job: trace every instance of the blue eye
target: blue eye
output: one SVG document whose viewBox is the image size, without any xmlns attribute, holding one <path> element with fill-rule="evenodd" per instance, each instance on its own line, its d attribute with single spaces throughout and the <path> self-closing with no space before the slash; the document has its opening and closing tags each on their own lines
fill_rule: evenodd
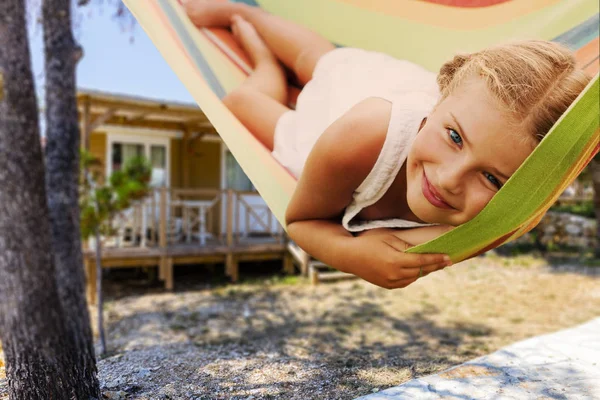
<svg viewBox="0 0 600 400">
<path fill-rule="evenodd" d="M 484 173 L 484 174 L 489 181 L 493 184 L 500 189 L 502 186 L 501 182 L 496 178 L 492 175 L 488 173 Z"/>
<path fill-rule="evenodd" d="M 460 135 L 454 130 L 450 128 L 447 129 L 447 130 L 452 141 L 458 144 L 462 145 L 462 139 Z"/>
</svg>

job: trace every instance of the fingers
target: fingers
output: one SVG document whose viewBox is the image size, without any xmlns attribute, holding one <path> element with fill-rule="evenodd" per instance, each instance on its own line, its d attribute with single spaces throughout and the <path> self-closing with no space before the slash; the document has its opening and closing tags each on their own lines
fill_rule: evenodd
<svg viewBox="0 0 600 400">
<path fill-rule="evenodd" d="M 388 281 L 385 287 L 388 289 L 404 288 L 422 278 L 423 278 L 431 273 L 445 268 L 448 265 L 444 264 L 435 265 L 431 266 L 424 266 L 422 269 L 422 274 L 423 275 L 419 276 L 420 268 L 416 268 L 414 272 L 409 276 L 396 280 L 392 281 Z"/>
<path fill-rule="evenodd" d="M 442 269 L 448 266 L 445 262 L 440 264 L 438 264 L 423 266 L 418 268 L 414 268 L 406 269 L 404 271 L 403 277 L 398 280 L 414 278 L 418 279 L 418 278 L 426 276 L 431 273 Z"/>
<path fill-rule="evenodd" d="M 391 247 L 398 251 L 403 252 L 407 251 L 409 248 L 413 247 L 412 245 L 400 239 L 392 234 L 390 234 L 384 239 L 387 239 L 383 241 L 386 243 Z"/>
<path fill-rule="evenodd" d="M 405 267 L 403 268 L 417 268 L 434 265 L 441 265 L 448 266 L 452 264 L 449 256 L 442 254 L 424 254 L 404 253 L 399 255 L 397 264 Z"/>
<path fill-rule="evenodd" d="M 384 242 L 396 250 L 403 253 L 401 257 L 403 259 L 399 263 L 404 265 L 407 267 L 419 267 L 427 265 L 446 263 L 451 261 L 449 256 L 442 254 L 428 254 L 408 253 L 404 253 L 409 249 L 414 246 L 404 241 L 393 235 L 389 235 Z"/>
<path fill-rule="evenodd" d="M 447 267 L 449 263 L 441 263 L 421 266 L 413 268 L 406 268 L 400 265 L 403 264 L 397 264 L 390 267 L 386 268 L 384 286 L 382 287 L 392 288 L 401 287 L 403 286 L 397 286 L 406 280 L 414 281 L 418 279 L 420 274 L 422 273 L 421 278 L 431 273 Z"/>
</svg>

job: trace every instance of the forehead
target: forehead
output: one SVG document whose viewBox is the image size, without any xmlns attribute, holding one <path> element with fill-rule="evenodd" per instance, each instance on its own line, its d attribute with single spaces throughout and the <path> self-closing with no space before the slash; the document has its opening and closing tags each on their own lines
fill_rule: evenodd
<svg viewBox="0 0 600 400">
<path fill-rule="evenodd" d="M 485 160 L 504 173 L 511 174 L 517 169 L 534 148 L 536 143 L 534 139 L 530 136 L 507 110 L 505 106 L 496 98 L 487 87 L 483 79 L 471 78 L 460 85 L 441 102 L 436 109 L 442 119 L 457 123 L 454 129 L 462 129 L 461 133 L 470 144 L 469 149 L 477 159 Z"/>
</svg>

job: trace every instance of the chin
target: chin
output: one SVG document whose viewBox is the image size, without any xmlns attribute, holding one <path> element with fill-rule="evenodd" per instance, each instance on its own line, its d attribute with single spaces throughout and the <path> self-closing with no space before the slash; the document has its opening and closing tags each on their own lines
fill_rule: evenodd
<svg viewBox="0 0 600 400">
<path fill-rule="evenodd" d="M 456 221 L 456 218 L 453 218 L 449 215 L 443 215 L 442 216 L 443 212 L 434 212 L 438 210 L 433 207 L 428 205 L 430 204 L 423 203 L 427 201 L 424 199 L 420 201 L 412 201 L 409 197 L 408 202 L 409 207 L 415 216 L 425 223 L 446 225 L 456 227 L 464 223 L 465 222 Z"/>
<path fill-rule="evenodd" d="M 441 223 L 436 220 L 435 215 L 432 215 L 431 211 L 427 209 L 427 205 L 424 205 L 422 201 L 416 201 L 409 196 L 407 199 L 407 203 L 412 213 L 420 220 L 426 223 Z"/>
</svg>

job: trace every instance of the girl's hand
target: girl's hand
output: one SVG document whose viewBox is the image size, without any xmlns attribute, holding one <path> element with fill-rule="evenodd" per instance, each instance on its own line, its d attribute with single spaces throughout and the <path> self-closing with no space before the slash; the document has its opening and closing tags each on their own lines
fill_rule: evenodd
<svg viewBox="0 0 600 400">
<path fill-rule="evenodd" d="M 452 264 L 448 256 L 441 254 L 420 254 L 404 253 L 412 245 L 400 239 L 386 229 L 379 232 L 375 230 L 365 232 L 350 240 L 352 257 L 344 270 L 372 283 L 378 286 L 388 289 L 403 288 L 419 279 L 421 271 L 423 276 L 446 267 Z"/>
</svg>

